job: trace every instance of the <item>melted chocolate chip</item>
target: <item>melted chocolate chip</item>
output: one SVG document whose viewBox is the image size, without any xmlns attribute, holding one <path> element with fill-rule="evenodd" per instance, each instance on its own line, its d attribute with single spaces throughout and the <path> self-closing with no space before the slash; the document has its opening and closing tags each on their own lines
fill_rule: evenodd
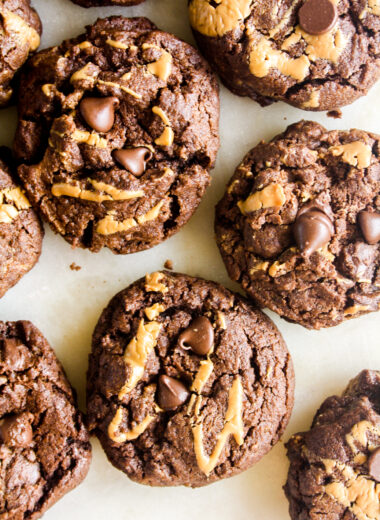
<svg viewBox="0 0 380 520">
<path fill-rule="evenodd" d="M 336 6 L 329 0 L 306 0 L 298 12 L 299 22 L 302 29 L 309 34 L 314 35 L 321 35 L 331 30 L 335 25 L 338 19 L 338 14 Z"/>
<path fill-rule="evenodd" d="M 6 364 L 8 369 L 16 371 L 23 370 L 25 367 L 26 358 L 25 357 L 25 351 L 26 349 L 23 345 L 18 339 L 13 338 L 3 339 L 2 346 L 2 356 L 3 360 Z"/>
<path fill-rule="evenodd" d="M 328 243 L 334 233 L 334 227 L 331 220 L 324 212 L 317 209 L 311 209 L 304 212 L 300 211 L 297 216 L 293 229 L 294 236 L 298 247 L 305 257 L 309 257 L 314 252 Z"/>
<path fill-rule="evenodd" d="M 119 102 L 118 98 L 114 97 L 109 97 L 99 98 L 89 97 L 84 99 L 80 102 L 79 109 L 81 114 L 86 123 L 97 132 L 107 133 L 111 129 L 114 123 L 115 115 L 115 108 Z"/>
<path fill-rule="evenodd" d="M 158 393 L 157 398 L 158 404 L 163 410 L 168 411 L 173 410 L 177 408 L 186 402 L 190 394 L 187 388 L 178 380 L 168 376 L 164 375 L 159 377 L 158 384 Z"/>
<path fill-rule="evenodd" d="M 149 149 L 145 147 L 138 147 L 129 149 L 115 150 L 113 154 L 114 159 L 127 170 L 137 177 L 141 176 L 145 171 L 147 162 L 152 159 L 153 155 Z"/>
<path fill-rule="evenodd" d="M 368 463 L 368 467 L 369 473 L 372 478 L 378 482 L 380 482 L 380 447 L 373 451 L 369 458 Z"/>
<path fill-rule="evenodd" d="M 360 211 L 358 219 L 360 228 L 365 239 L 368 244 L 372 245 L 377 244 L 380 240 L 380 214 L 372 212 L 366 211 Z"/>
<path fill-rule="evenodd" d="M 207 355 L 213 347 L 214 337 L 214 331 L 211 323 L 209 319 L 203 316 L 195 318 L 190 324 L 189 327 L 180 334 L 178 341 L 179 345 L 184 349 L 190 349 L 195 353 L 199 355 Z"/>
<path fill-rule="evenodd" d="M 33 431 L 30 422 L 32 418 L 31 414 L 25 413 L 17 414 L 6 417 L 0 422 L 0 440 L 6 445 L 10 447 L 25 448 L 29 446 L 33 439 Z"/>
</svg>

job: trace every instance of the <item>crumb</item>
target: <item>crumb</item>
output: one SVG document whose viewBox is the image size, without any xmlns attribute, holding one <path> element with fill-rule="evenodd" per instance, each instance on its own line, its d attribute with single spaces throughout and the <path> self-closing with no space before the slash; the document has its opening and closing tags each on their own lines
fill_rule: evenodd
<svg viewBox="0 0 380 520">
<path fill-rule="evenodd" d="M 167 259 L 164 264 L 164 267 L 167 269 L 172 270 L 173 268 L 173 264 L 172 260 L 168 259 Z"/>
<path fill-rule="evenodd" d="M 339 119 L 342 117 L 342 111 L 340 110 L 331 110 L 327 112 L 327 116 L 332 118 Z"/>
<path fill-rule="evenodd" d="M 284 117 L 285 122 L 287 119 L 287 117 Z"/>
<path fill-rule="evenodd" d="M 74 262 L 70 265 L 70 269 L 73 271 L 77 271 L 81 270 L 81 266 L 79 266 Z"/>
</svg>

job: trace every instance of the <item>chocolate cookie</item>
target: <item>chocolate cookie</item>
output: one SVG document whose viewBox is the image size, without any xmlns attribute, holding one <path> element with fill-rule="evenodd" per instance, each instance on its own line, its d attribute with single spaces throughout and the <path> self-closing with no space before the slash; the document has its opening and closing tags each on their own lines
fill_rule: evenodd
<svg viewBox="0 0 380 520">
<path fill-rule="evenodd" d="M 16 284 L 38 261 L 41 251 L 43 235 L 43 230 L 38 217 L 31 208 L 30 204 L 23 191 L 11 177 L 10 166 L 12 160 L 8 149 L 0 148 L 0 298 L 5 294 L 7 290 Z"/>
<path fill-rule="evenodd" d="M 137 482 L 158 486 L 184 485 L 196 488 L 239 473 L 257 461 L 277 442 L 287 424 L 293 404 L 294 375 L 291 359 L 281 335 L 270 320 L 241 297 L 212 282 L 164 271 L 148 275 L 114 297 L 103 313 L 94 332 L 88 379 L 88 426 L 98 437 L 111 463 Z"/>
<path fill-rule="evenodd" d="M 287 444 L 290 468 L 285 490 L 290 503 L 290 515 L 293 520 L 308 520 L 323 518 L 331 520 L 378 520 L 380 516 L 380 372 L 365 370 L 352 381 L 341 397 L 333 396 L 325 400 L 315 417 L 310 431 L 294 435 Z"/>
<path fill-rule="evenodd" d="M 227 87 L 236 94 L 250 97 L 264 106 L 279 100 L 307 110 L 330 110 L 350 103 L 366 93 L 380 76 L 380 9 L 377 0 L 256 0 L 189 0 L 190 21 L 199 46 Z"/>
<path fill-rule="evenodd" d="M 20 69 L 27 59 L 30 53 L 36 50 L 40 43 L 40 37 L 42 30 L 42 26 L 37 13 L 30 5 L 30 0 L 2 0 L 0 3 L 0 16 L 1 28 L 0 51 L 0 108 L 8 105 L 11 99 L 13 91 L 11 83 L 14 76 L 18 69 Z"/>
<path fill-rule="evenodd" d="M 248 153 L 230 181 L 227 190 L 216 211 L 216 229 L 218 245 L 231 278 L 238 281 L 259 306 L 268 307 L 290 321 L 315 329 L 336 325 L 344 320 L 379 309 L 380 301 L 380 137 L 360 130 L 340 131 L 328 131 L 317 123 L 303 121 L 292 126 L 268 143 L 262 142 Z"/>
<path fill-rule="evenodd" d="M 29 321 L 7 322 L 0 322 L 0 459 L 0 517 L 5 519 L 34 520 L 41 517 L 43 513 L 66 493 L 78 485 L 85 477 L 88 471 L 91 458 L 91 449 L 88 433 L 83 424 L 81 415 L 77 408 L 74 393 L 56 356 L 44 337 Z"/>
<path fill-rule="evenodd" d="M 74 246 L 86 247 L 95 252 L 106 246 L 116 253 L 130 253 L 149 248 L 170 236 L 188 221 L 198 205 L 210 181 L 209 171 L 214 163 L 218 146 L 219 101 L 217 84 L 207 65 L 194 48 L 170 34 L 158 30 L 148 19 L 112 17 L 97 22 L 82 35 L 59 46 L 40 52 L 29 62 L 20 87 L 19 122 L 15 145 L 17 156 L 24 163 L 18 170 L 31 201 L 41 212 L 55 230 Z"/>
<path fill-rule="evenodd" d="M 103 6 L 113 6 L 117 5 L 122 6 L 127 6 L 136 5 L 143 2 L 145 0 L 71 0 L 75 3 L 83 7 L 90 8 L 88 7 Z"/>
</svg>

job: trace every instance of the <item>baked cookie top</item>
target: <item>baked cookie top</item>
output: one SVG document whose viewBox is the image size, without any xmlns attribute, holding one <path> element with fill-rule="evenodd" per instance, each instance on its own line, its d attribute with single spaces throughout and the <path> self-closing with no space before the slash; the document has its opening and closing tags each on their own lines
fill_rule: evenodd
<svg viewBox="0 0 380 520">
<path fill-rule="evenodd" d="M 37 328 L 27 321 L 0 323 L 0 347 L 1 353 L 0 374 L 0 482 L 2 491 L 0 497 L 0 514 L 1 518 L 37 520 L 50 507 L 67 492 L 77 486 L 86 477 L 91 459 L 91 444 L 80 413 L 77 408 L 73 391 L 52 349 Z"/>
<path fill-rule="evenodd" d="M 290 503 L 290 515 L 293 520 L 324 518 L 331 520 L 378 520 L 380 513 L 380 372 L 365 370 L 352 381 L 341 397 L 334 396 L 325 400 L 315 417 L 310 431 L 294 435 L 287 444 L 290 467 L 285 491 Z"/>
<path fill-rule="evenodd" d="M 380 75 L 380 5 L 378 0 L 258 0 L 189 0 L 190 21 L 199 45 L 206 57 L 220 75 L 227 87 L 237 94 L 252 97 L 264 106 L 276 100 L 281 100 L 307 110 L 330 110 L 350 103 L 367 92 Z"/>
<path fill-rule="evenodd" d="M 8 289 L 15 285 L 38 261 L 41 251 L 43 235 L 43 230 L 39 219 L 32 209 L 30 204 L 22 189 L 12 178 L 10 169 L 13 168 L 11 155 L 9 150 L 5 148 L 0 148 L 0 298 L 4 295 Z"/>
<path fill-rule="evenodd" d="M 270 320 L 241 297 L 212 282 L 164 271 L 147 275 L 114 297 L 103 313 L 94 332 L 88 379 L 88 426 L 99 438 L 111 463 L 137 482 L 160 486 L 183 485 L 197 487 L 240 473 L 262 457 L 278 440 L 287 424 L 292 409 L 294 378 L 291 359 L 281 335 Z"/>
<path fill-rule="evenodd" d="M 1 33 L 0 42 L 0 108 L 8 105 L 11 99 L 13 91 L 11 83 L 15 73 L 24 63 L 27 59 L 30 53 L 36 50 L 40 43 L 40 37 L 42 30 L 42 26 L 37 13 L 30 5 L 30 0 L 1 0 L 0 5 Z"/>
<path fill-rule="evenodd" d="M 225 194 L 216 209 L 216 229 L 218 245 L 231 278 L 239 282 L 256 303 L 263 307 L 268 307 L 288 320 L 316 329 L 335 325 L 346 319 L 380 309 L 380 191 L 379 136 L 359 130 L 341 131 L 328 131 L 317 123 L 303 121 L 292 126 L 268 143 L 262 142 L 248 153 L 230 181 Z"/>
<path fill-rule="evenodd" d="M 16 154 L 23 163 L 18 170 L 32 204 L 38 207 L 51 226 L 71 244 L 97 251 L 106 246 L 116 253 L 130 253 L 151 247 L 176 232 L 193 214 L 210 181 L 209 171 L 214 163 L 218 146 L 219 101 L 217 84 L 207 65 L 194 48 L 170 34 L 158 30 L 148 19 L 112 17 L 98 21 L 81 36 L 39 53 L 29 61 L 21 82 L 19 106 L 19 121 L 15 143 Z"/>
</svg>

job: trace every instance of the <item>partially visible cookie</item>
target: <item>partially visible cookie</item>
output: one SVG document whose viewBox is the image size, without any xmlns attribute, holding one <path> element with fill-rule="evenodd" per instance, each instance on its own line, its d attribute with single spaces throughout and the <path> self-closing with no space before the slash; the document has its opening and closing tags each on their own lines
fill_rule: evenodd
<svg viewBox="0 0 380 520">
<path fill-rule="evenodd" d="M 112 5 L 127 6 L 136 5 L 143 2 L 145 0 L 71 0 L 75 3 L 83 7 L 90 8 L 88 7 L 103 6 L 114 6 Z"/>
<path fill-rule="evenodd" d="M 341 131 L 328 131 L 317 123 L 304 121 L 293 125 L 268 143 L 262 142 L 250 151 L 237 169 L 216 209 L 216 227 L 217 241 L 230 277 L 241 285 L 259 306 L 269 308 L 290 321 L 315 329 L 336 325 L 345 320 L 380 309 L 380 136 L 359 130 Z"/>
<path fill-rule="evenodd" d="M 44 337 L 29 321 L 0 322 L 0 484 L 1 488 L 0 503 L 0 517 L 5 519 L 36 520 L 49 508 L 66 493 L 78 485 L 85 477 L 88 471 L 91 458 L 91 447 L 88 434 L 76 405 L 74 393 L 56 356 Z"/>
<path fill-rule="evenodd" d="M 170 34 L 159 30 L 146 18 L 109 17 L 88 27 L 85 34 L 39 53 L 28 62 L 21 81 L 19 101 L 19 121 L 15 144 L 16 154 L 23 163 L 18 170 L 30 199 L 56 232 L 60 233 L 70 244 L 96 251 L 108 246 L 114 253 L 126 254 L 149 248 L 169 237 L 187 222 L 197 207 L 210 181 L 210 170 L 214 164 L 219 143 L 218 136 L 219 100 L 217 83 L 207 64 L 194 48 Z"/>
<path fill-rule="evenodd" d="M 8 289 L 15 285 L 38 261 L 41 251 L 43 235 L 43 229 L 39 219 L 33 210 L 21 187 L 11 177 L 12 161 L 8 150 L 0 147 L 0 298 L 4 295 Z"/>
<path fill-rule="evenodd" d="M 236 94 L 250 97 L 264 106 L 280 100 L 306 110 L 331 110 L 350 103 L 367 93 L 380 76 L 380 8 L 377 0 L 246 0 L 189 0 L 190 21 L 198 44 L 203 53 L 228 88 Z"/>
<path fill-rule="evenodd" d="M 378 520 L 380 516 L 380 372 L 365 370 L 352 380 L 341 397 L 334 396 L 325 400 L 315 417 L 311 429 L 307 432 L 299 433 L 293 436 L 287 444 L 290 467 L 285 491 L 290 504 L 290 515 L 293 520 L 314 520 L 321 518 L 332 520 Z"/>
<path fill-rule="evenodd" d="M 137 482 L 157 486 L 202 486 L 238 474 L 260 459 L 279 439 L 287 424 L 293 405 L 294 374 L 291 359 L 281 335 L 270 320 L 241 297 L 213 282 L 165 271 L 148 275 L 115 296 L 104 311 L 94 333 L 88 376 L 88 420 L 90 431 L 96 433 L 111 463 Z"/>
<path fill-rule="evenodd" d="M 30 5 L 30 0 L 2 0 L 0 3 L 0 22 L 1 26 L 0 47 L 0 108 L 8 105 L 11 99 L 13 91 L 11 82 L 15 74 L 21 67 L 27 59 L 30 54 L 37 49 L 40 43 L 40 37 L 42 30 L 41 22 L 37 13 Z"/>
</svg>

